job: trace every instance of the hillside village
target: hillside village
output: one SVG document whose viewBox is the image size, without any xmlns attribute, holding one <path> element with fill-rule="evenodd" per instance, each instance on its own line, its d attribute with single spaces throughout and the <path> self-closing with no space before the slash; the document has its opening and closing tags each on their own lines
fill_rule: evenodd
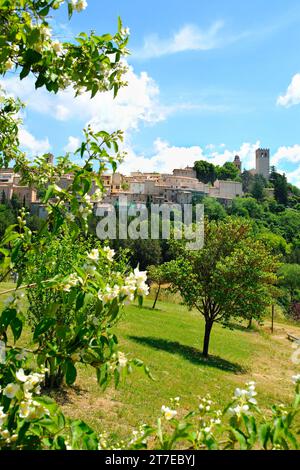
<svg viewBox="0 0 300 470">
<path fill-rule="evenodd" d="M 213 185 L 204 183 L 198 180 L 196 172 L 192 167 L 174 169 L 172 174 L 162 174 L 155 172 L 144 172 L 136 171 L 127 176 L 117 172 L 113 174 L 104 174 L 102 178 L 105 190 L 105 197 L 100 201 L 96 201 L 96 205 L 115 204 L 120 196 L 126 196 L 128 204 L 149 203 L 168 203 L 187 204 L 191 203 L 197 198 L 205 196 L 213 198 L 227 206 L 234 198 L 244 196 L 242 182 L 235 180 L 216 180 Z M 1 168 L 0 173 L 0 194 L 3 200 L 11 200 L 13 195 L 17 196 L 19 200 L 35 214 L 42 218 L 44 214 L 44 207 L 35 189 L 21 184 L 19 175 L 9 168 L 5 169 Z M 270 149 L 256 149 L 256 169 L 249 170 L 251 174 L 261 175 L 268 181 L 270 170 Z M 58 183 L 61 188 L 67 188 L 72 180 L 72 174 L 62 177 Z M 241 174 L 242 168 L 242 163 L 238 154 L 234 159 L 233 163 Z M 268 188 L 268 192 L 271 197 L 273 188 Z M 53 158 L 50 154 L 49 161 L 53 163 Z M 92 194 L 96 191 L 93 184 Z"/>
</svg>

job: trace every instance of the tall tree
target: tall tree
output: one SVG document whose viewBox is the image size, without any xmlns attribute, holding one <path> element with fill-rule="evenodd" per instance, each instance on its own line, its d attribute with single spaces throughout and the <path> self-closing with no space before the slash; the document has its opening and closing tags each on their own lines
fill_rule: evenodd
<svg viewBox="0 0 300 470">
<path fill-rule="evenodd" d="M 196 161 L 194 165 L 194 168 L 196 172 L 198 180 L 206 184 L 211 183 L 213 185 L 217 178 L 215 166 L 213 164 L 203 160 L 199 160 L 201 161 Z"/>
<path fill-rule="evenodd" d="M 282 205 L 287 206 L 288 202 L 288 195 L 289 191 L 287 179 L 285 174 L 280 174 L 275 171 L 272 171 L 270 175 L 270 182 L 273 184 L 274 188 L 274 195 L 277 202 Z"/>
<path fill-rule="evenodd" d="M 264 178 L 260 175 L 255 175 L 253 181 L 252 187 L 251 187 L 250 191 L 253 197 L 258 201 L 263 201 L 265 194 L 265 189 L 266 183 Z"/>
<path fill-rule="evenodd" d="M 244 193 L 250 193 L 254 180 L 254 176 L 250 171 L 246 170 L 244 170 L 241 176 L 242 181 L 242 185 Z"/>
<path fill-rule="evenodd" d="M 217 174 L 217 179 L 222 180 L 236 180 L 239 175 L 239 170 L 234 163 L 230 162 L 226 162 L 223 166 L 217 166 L 216 170 Z"/>
<path fill-rule="evenodd" d="M 230 218 L 223 222 L 205 222 L 205 244 L 202 250 L 193 251 L 187 250 L 185 244 L 177 241 L 171 242 L 176 255 L 176 259 L 168 263 L 169 279 L 173 289 L 179 291 L 186 305 L 190 308 L 195 308 L 205 319 L 205 332 L 203 344 L 203 356 L 208 357 L 210 338 L 213 325 L 218 322 L 226 326 L 232 318 L 251 319 L 249 318 L 261 319 L 267 306 L 272 302 L 272 286 L 275 282 L 278 265 L 278 259 L 272 255 L 265 245 L 256 238 L 249 223 Z"/>
</svg>

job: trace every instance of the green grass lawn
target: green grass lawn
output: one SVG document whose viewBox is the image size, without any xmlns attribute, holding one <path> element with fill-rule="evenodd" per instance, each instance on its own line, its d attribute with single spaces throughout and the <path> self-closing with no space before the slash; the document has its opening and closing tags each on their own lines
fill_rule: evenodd
<svg viewBox="0 0 300 470">
<path fill-rule="evenodd" d="M 151 301 L 147 300 L 143 309 L 136 306 L 127 307 L 124 317 L 116 329 L 120 342 L 120 349 L 132 356 L 142 359 L 150 368 L 156 380 L 152 381 L 139 371 L 135 371 L 117 391 L 112 387 L 104 392 L 99 390 L 92 369 L 81 367 L 77 384 L 71 391 L 60 396 L 60 400 L 66 413 L 74 417 L 80 417 L 98 429 L 112 431 L 121 436 L 129 435 L 131 428 L 142 422 L 152 423 L 159 414 L 162 404 L 168 404 L 170 397 L 180 396 L 183 408 L 187 410 L 198 404 L 198 397 L 210 393 L 212 397 L 222 405 L 230 399 L 235 388 L 250 380 L 256 380 L 259 394 L 259 402 L 263 409 L 272 402 L 286 402 L 291 398 L 293 391 L 291 376 L 300 371 L 300 367 L 293 364 L 290 358 L 293 351 L 291 344 L 286 338 L 286 331 L 290 331 L 291 327 L 277 323 L 274 336 L 269 335 L 267 325 L 255 331 L 248 331 L 241 326 L 232 331 L 217 325 L 213 328 L 210 349 L 211 357 L 207 361 L 202 358 L 201 352 L 204 323 L 201 316 L 196 312 L 189 312 L 185 307 L 175 303 L 159 302 L 155 311 L 150 308 Z M 300 337 L 300 328 L 293 327 L 292 331 Z"/>
<path fill-rule="evenodd" d="M 179 304 L 180 299 L 174 298 L 173 302 L 162 293 L 163 301 L 158 302 L 156 311 L 151 309 L 152 299 L 146 299 L 143 309 L 133 305 L 126 308 L 125 313 L 116 330 L 120 343 L 119 349 L 132 357 L 137 357 L 143 360 L 150 368 L 156 380 L 152 381 L 138 369 L 116 390 L 112 387 L 103 392 L 98 387 L 93 368 L 80 366 L 76 386 L 64 390 L 54 396 L 61 404 L 66 414 L 86 421 L 98 430 L 107 430 L 121 436 L 129 435 L 132 429 L 142 422 L 153 423 L 160 412 L 161 405 L 168 404 L 170 397 L 180 396 L 183 408 L 187 410 L 197 406 L 199 397 L 210 393 L 214 400 L 223 406 L 230 398 L 235 388 L 250 380 L 256 380 L 259 394 L 259 403 L 263 409 L 275 402 L 288 402 L 293 392 L 290 376 L 300 372 L 300 367 L 291 362 L 292 345 L 287 339 L 287 331 L 300 338 L 300 327 L 283 319 L 279 309 L 276 313 L 275 333 L 270 335 L 270 320 L 267 319 L 264 326 L 249 330 L 238 324 L 234 330 L 223 329 L 221 325 L 215 325 L 212 331 L 209 360 L 204 360 L 201 354 L 204 326 L 203 320 L 199 313 L 191 311 Z M 22 337 L 22 345 L 31 338 L 27 329 Z M 2 283 L 1 291 L 13 288 L 13 283 Z M 9 295 L 0 297 L 2 302 Z"/>
</svg>

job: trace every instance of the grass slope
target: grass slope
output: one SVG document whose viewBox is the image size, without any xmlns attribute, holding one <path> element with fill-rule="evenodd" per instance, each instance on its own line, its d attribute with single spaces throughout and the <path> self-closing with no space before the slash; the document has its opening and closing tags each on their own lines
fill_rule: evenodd
<svg viewBox="0 0 300 470">
<path fill-rule="evenodd" d="M 183 306 L 169 302 L 158 302 L 156 311 L 150 309 L 151 301 L 147 300 L 143 309 L 133 306 L 127 307 L 123 319 L 116 329 L 120 342 L 120 350 L 142 359 L 151 369 L 156 381 L 152 381 L 139 371 L 135 371 L 118 390 L 111 388 L 104 392 L 98 389 L 92 368 L 81 367 L 76 387 L 66 393 L 62 393 L 59 398 L 65 412 L 73 417 L 82 418 L 99 430 L 113 431 L 120 436 L 128 435 L 131 428 L 143 422 L 153 423 L 160 410 L 162 404 L 168 404 L 170 397 L 180 396 L 184 408 L 189 409 L 198 404 L 198 397 L 210 393 L 212 397 L 222 405 L 229 401 L 235 387 L 242 386 L 247 381 L 256 380 L 259 394 L 259 402 L 262 408 L 267 408 L 271 402 L 287 402 L 292 396 L 291 376 L 300 370 L 300 366 L 294 365 L 291 360 L 292 349 L 291 344 L 286 338 L 286 332 L 291 331 L 300 338 L 300 328 L 283 324 L 276 324 L 275 334 L 271 336 L 267 327 L 261 328 L 257 331 L 248 331 L 241 326 L 232 331 L 217 325 L 213 328 L 210 349 L 211 357 L 207 360 L 202 359 L 201 352 L 204 323 L 201 316 L 196 312 L 190 312 Z"/>
</svg>

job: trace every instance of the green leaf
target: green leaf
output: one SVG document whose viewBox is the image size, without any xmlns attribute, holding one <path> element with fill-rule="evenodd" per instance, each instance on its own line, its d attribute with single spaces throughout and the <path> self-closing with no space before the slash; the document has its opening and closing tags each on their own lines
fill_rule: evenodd
<svg viewBox="0 0 300 470">
<path fill-rule="evenodd" d="M 45 318 L 47 319 L 43 319 L 36 327 L 34 331 L 33 340 L 36 341 L 40 335 L 44 334 L 48 330 L 53 326 L 54 326 L 56 322 L 55 319 L 51 318 Z"/>
<path fill-rule="evenodd" d="M 12 320 L 10 324 L 10 325 L 14 338 L 15 343 L 20 337 L 22 332 L 23 326 L 23 322 L 17 317 Z"/>
<path fill-rule="evenodd" d="M 8 329 L 7 328 L 16 317 L 17 313 L 16 309 L 10 308 L 6 308 L 5 311 L 4 309 L 0 318 L 0 328 L 4 330 Z"/>
<path fill-rule="evenodd" d="M 24 65 L 20 74 L 20 79 L 23 80 L 30 72 L 30 66 L 26 64 L 27 65 Z"/>
<path fill-rule="evenodd" d="M 66 374 L 65 372 L 66 381 L 67 385 L 71 385 L 76 381 L 77 373 L 76 367 L 74 366 L 73 362 L 69 360 L 66 364 Z"/>
<path fill-rule="evenodd" d="M 49 14 L 50 6 L 48 6 L 44 8 L 38 12 L 39 15 L 45 17 L 43 16 L 47 16 Z"/>
<path fill-rule="evenodd" d="M 76 310 L 80 310 L 84 304 L 85 294 L 84 292 L 79 292 L 79 293 L 76 300 Z"/>
<path fill-rule="evenodd" d="M 120 16 L 118 16 L 118 32 L 120 33 L 122 29 L 123 25 L 122 24 L 122 20 Z"/>
</svg>

